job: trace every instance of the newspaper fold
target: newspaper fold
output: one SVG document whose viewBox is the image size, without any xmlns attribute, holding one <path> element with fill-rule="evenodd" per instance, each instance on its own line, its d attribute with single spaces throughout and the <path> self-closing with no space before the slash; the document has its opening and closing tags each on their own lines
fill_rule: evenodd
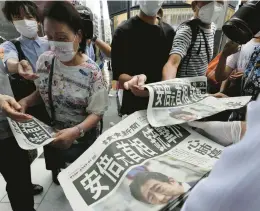
<svg viewBox="0 0 260 211">
<path fill-rule="evenodd" d="M 150 95 L 147 113 L 149 123 L 154 127 L 159 127 L 180 124 L 205 118 L 226 110 L 237 109 L 242 107 L 246 105 L 250 100 L 251 96 L 240 97 L 220 98 L 216 98 L 207 94 L 207 78 L 203 76 L 199 77 L 185 78 L 178 78 L 171 80 L 155 83 L 144 85 L 149 91 L 149 95 Z"/>
<path fill-rule="evenodd" d="M 20 148 L 27 150 L 37 149 L 38 148 L 44 146 L 48 144 L 54 140 L 54 138 L 52 138 L 55 133 L 55 131 L 49 126 L 48 126 L 39 120 L 35 118 L 33 118 L 30 120 L 23 122 L 16 122 L 16 121 L 9 118 L 7 118 L 11 129 L 15 137 Z"/>
<path fill-rule="evenodd" d="M 213 165 L 218 159 L 224 147 L 217 144 L 202 136 L 188 127 L 183 125 L 177 125 L 166 127 L 154 128 L 148 123 L 146 111 L 139 111 L 129 116 L 118 124 L 103 133 L 87 151 L 66 169 L 59 174 L 59 180 L 64 191 L 74 211 L 85 211 L 89 210 L 102 211 L 115 211 L 158 210 L 164 206 L 171 200 L 176 198 L 190 189 L 206 173 L 211 170 Z"/>
</svg>

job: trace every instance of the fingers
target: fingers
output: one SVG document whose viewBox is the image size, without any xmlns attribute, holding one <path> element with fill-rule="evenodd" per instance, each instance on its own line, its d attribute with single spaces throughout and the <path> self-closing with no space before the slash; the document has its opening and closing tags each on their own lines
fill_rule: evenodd
<svg viewBox="0 0 260 211">
<path fill-rule="evenodd" d="M 132 89 L 138 90 L 142 91 L 146 89 L 142 86 L 136 85 L 134 85 Z"/>
<path fill-rule="evenodd" d="M 32 115 L 31 117 L 30 115 L 19 112 L 13 111 L 15 112 L 11 112 L 9 115 L 10 118 L 18 122 L 22 122 L 27 121 L 31 119 L 32 119 Z"/>
<path fill-rule="evenodd" d="M 20 111 L 22 107 L 20 105 L 15 99 L 11 98 L 6 101 L 10 104 L 10 106 L 14 108 L 15 110 Z"/>
<path fill-rule="evenodd" d="M 20 63 L 20 64 L 22 67 L 24 72 L 33 72 L 33 70 L 29 62 L 25 60 L 22 60 Z"/>
<path fill-rule="evenodd" d="M 22 60 L 18 65 L 18 71 L 19 75 L 20 75 L 26 79 L 29 80 L 34 80 L 38 78 L 38 75 L 34 73 L 33 74 L 33 70 L 31 66 L 28 61 L 24 60 Z"/>
<path fill-rule="evenodd" d="M 30 120 L 32 117 L 29 115 L 25 114 L 21 112 L 16 111 L 16 110 L 11 107 L 10 106 L 7 102 L 6 104 L 4 104 L 2 108 L 3 110 L 7 115 L 8 116 L 12 119 L 19 122 L 24 121 Z"/>
<path fill-rule="evenodd" d="M 138 88 L 140 90 L 144 90 L 144 88 L 140 86 L 143 86 L 145 83 L 147 79 L 147 77 L 143 74 L 140 75 L 137 75 L 132 78 L 132 79 L 127 82 L 124 83 L 124 88 L 127 90 L 133 89 L 133 87 Z"/>
<path fill-rule="evenodd" d="M 125 90 L 129 90 L 129 82 L 125 82 L 124 84 L 124 88 Z"/>
<path fill-rule="evenodd" d="M 228 96 L 222 93 L 218 92 L 219 93 L 212 94 L 211 96 L 218 98 L 228 98 Z"/>
<path fill-rule="evenodd" d="M 233 75 L 230 75 L 234 78 L 239 78 L 243 76 L 245 74 L 241 73 L 237 73 Z"/>
<path fill-rule="evenodd" d="M 137 85 L 138 81 L 138 77 L 136 76 L 135 75 L 132 79 L 124 83 L 124 87 L 126 90 L 130 90 L 134 85 Z"/>
<path fill-rule="evenodd" d="M 19 75 L 20 75 L 24 78 L 28 80 L 34 80 L 40 77 L 36 74 L 32 73 L 19 73 Z"/>
<path fill-rule="evenodd" d="M 143 86 L 145 83 L 147 79 L 147 78 L 144 74 L 140 74 L 142 75 L 137 76 L 138 80 L 137 85 L 139 86 Z"/>
<path fill-rule="evenodd" d="M 64 130 L 61 130 L 59 131 L 54 135 L 55 139 L 58 138 L 60 138 L 58 137 L 62 135 Z"/>
</svg>

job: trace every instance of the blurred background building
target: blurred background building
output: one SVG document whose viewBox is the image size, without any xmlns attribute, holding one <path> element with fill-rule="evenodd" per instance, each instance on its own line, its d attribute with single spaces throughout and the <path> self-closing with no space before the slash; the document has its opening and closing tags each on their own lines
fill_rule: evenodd
<svg viewBox="0 0 260 211">
<path fill-rule="evenodd" d="M 193 12 L 191 8 L 191 4 L 192 0 L 179 0 L 171 1 L 167 0 L 169 1 L 164 1 L 162 8 L 164 13 L 163 20 L 174 28 L 176 29 L 181 23 L 189 19 L 193 16 Z M 139 13 L 139 9 L 138 0 L 133 0 L 131 1 L 108 1 L 108 5 L 109 13 L 112 24 L 112 34 L 116 28 L 117 28 L 119 24 L 128 19 L 128 17 L 132 17 Z M 226 38 L 224 36 L 221 29 L 225 21 L 229 19 L 234 13 L 236 8 L 240 1 L 236 0 L 237 1 L 224 1 L 225 5 L 225 11 L 224 15 L 219 18 L 216 23 L 218 29 L 215 36 L 215 44 L 214 55 L 216 55 L 222 47 L 222 43 L 225 43 Z"/>
<path fill-rule="evenodd" d="M 107 42 L 107 43 L 111 43 L 112 39 L 112 34 L 119 24 L 128 19 L 128 17 L 132 17 L 139 13 L 139 9 L 138 0 L 126 1 L 127 0 L 122 1 L 94 0 L 67 0 L 75 4 L 80 4 L 88 7 L 92 10 L 94 19 L 94 33 L 101 39 Z M 179 24 L 191 18 L 193 14 L 190 4 L 192 0 L 179 0 L 171 1 L 167 0 L 169 1 L 164 1 L 163 7 L 164 15 L 163 20 L 169 24 L 176 29 Z M 216 33 L 215 42 L 215 55 L 221 48 L 221 44 L 223 40 L 225 41 L 221 28 L 224 22 L 230 18 L 234 13 L 240 1 L 225 1 L 225 12 L 224 16 L 220 17 L 217 23 L 218 29 Z M 2 37 L 8 40 L 16 37 L 19 35 L 16 31 L 14 27 L 11 23 L 7 22 L 3 16 L 2 11 L 0 11 L 0 42 Z M 46 4 L 48 1 L 35 1 L 39 7 L 41 12 Z M 43 36 L 43 29 L 39 27 L 39 34 Z M 0 5 L 2 9 L 3 2 L 0 2 Z"/>
</svg>

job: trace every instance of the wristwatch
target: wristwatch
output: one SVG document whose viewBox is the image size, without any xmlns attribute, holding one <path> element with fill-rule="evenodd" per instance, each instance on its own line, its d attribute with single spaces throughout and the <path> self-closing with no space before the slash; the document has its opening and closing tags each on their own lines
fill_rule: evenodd
<svg viewBox="0 0 260 211">
<path fill-rule="evenodd" d="M 95 43 L 97 39 L 97 36 L 95 34 L 92 39 L 92 42 Z"/>
<path fill-rule="evenodd" d="M 84 137 L 85 133 L 85 131 L 81 128 L 78 126 L 75 127 L 79 130 L 80 136 L 79 135 L 80 138 Z"/>
</svg>

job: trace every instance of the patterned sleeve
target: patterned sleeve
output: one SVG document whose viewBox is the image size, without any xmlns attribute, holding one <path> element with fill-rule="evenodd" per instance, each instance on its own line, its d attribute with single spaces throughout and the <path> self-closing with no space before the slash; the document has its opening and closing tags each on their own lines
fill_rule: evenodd
<svg viewBox="0 0 260 211">
<path fill-rule="evenodd" d="M 96 66 L 95 70 L 92 71 L 90 83 L 90 96 L 89 103 L 87 109 L 86 109 L 88 113 L 90 113 L 98 115 L 103 115 L 106 110 L 107 110 L 108 106 L 108 92 L 105 85 L 102 72 L 97 65 Z"/>
<path fill-rule="evenodd" d="M 185 25 L 183 25 L 178 29 L 174 38 L 172 48 L 170 54 L 170 55 L 175 54 L 177 54 L 181 56 L 181 58 L 184 58 L 186 55 L 189 47 L 191 43 L 192 36 L 192 32 L 189 26 Z"/>
</svg>

